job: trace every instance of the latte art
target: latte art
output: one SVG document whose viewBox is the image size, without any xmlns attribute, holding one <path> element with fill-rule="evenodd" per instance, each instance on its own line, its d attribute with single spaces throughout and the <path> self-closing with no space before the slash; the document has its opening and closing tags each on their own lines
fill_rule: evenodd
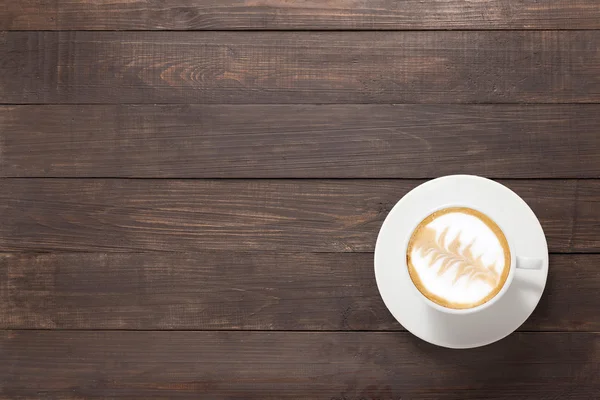
<svg viewBox="0 0 600 400">
<path fill-rule="evenodd" d="M 406 254 L 408 270 L 411 278 L 418 290 L 430 300 L 442 306 L 457 309 L 472 308 L 483 304 L 498 294 L 506 281 L 510 269 L 511 257 L 507 241 L 502 231 L 489 217 L 475 210 L 464 207 L 453 207 L 438 211 L 430 215 L 419 224 L 411 236 Z"/>
</svg>

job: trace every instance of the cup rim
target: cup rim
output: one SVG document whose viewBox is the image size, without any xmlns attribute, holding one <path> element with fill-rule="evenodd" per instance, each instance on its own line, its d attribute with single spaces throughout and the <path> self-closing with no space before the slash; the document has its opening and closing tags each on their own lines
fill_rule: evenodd
<svg viewBox="0 0 600 400">
<path fill-rule="evenodd" d="M 435 309 L 443 313 L 457 315 L 466 315 L 475 313 L 486 309 L 496 302 L 506 293 L 514 278 L 516 267 L 516 254 L 514 253 L 511 239 L 506 234 L 503 225 L 496 220 L 491 218 L 488 213 L 484 212 L 479 207 L 466 203 L 450 203 L 432 209 L 428 212 L 412 227 L 403 247 L 404 261 L 405 271 L 411 283 L 411 287 L 426 304 Z M 485 215 L 493 221 L 500 229 L 504 235 L 508 244 L 510 255 L 510 266 L 508 275 L 503 286 L 497 294 L 486 302 L 475 307 L 462 309 L 456 309 L 443 306 L 427 298 L 417 287 L 408 272 L 408 266 L 406 262 L 406 255 L 409 243 L 415 230 L 422 221 L 430 215 L 442 209 L 457 207 L 469 208 L 479 212 Z"/>
</svg>

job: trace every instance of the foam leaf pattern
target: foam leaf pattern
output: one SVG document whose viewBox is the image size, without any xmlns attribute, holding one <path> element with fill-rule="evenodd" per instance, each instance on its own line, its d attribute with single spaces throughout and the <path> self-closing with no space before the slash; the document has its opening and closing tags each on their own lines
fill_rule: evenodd
<svg viewBox="0 0 600 400">
<path fill-rule="evenodd" d="M 448 228 L 444 229 L 438 238 L 435 230 L 431 228 L 425 228 L 425 231 L 420 235 L 418 240 L 415 244 L 415 249 L 419 251 L 424 258 L 431 256 L 428 260 L 428 266 L 431 267 L 441 260 L 437 275 L 440 276 L 447 272 L 454 266 L 455 272 L 453 283 L 456 283 L 459 279 L 463 278 L 467 279 L 467 284 L 479 280 L 493 287 L 497 285 L 499 277 L 494 264 L 486 266 L 481 259 L 481 255 L 474 257 L 471 250 L 474 243 L 474 240 L 468 244 L 461 250 L 462 244 L 460 231 L 448 245 L 447 240 Z"/>
</svg>

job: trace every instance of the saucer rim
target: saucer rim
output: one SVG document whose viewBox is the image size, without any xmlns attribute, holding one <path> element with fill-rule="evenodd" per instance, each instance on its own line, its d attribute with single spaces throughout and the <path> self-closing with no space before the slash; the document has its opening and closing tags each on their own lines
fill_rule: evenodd
<svg viewBox="0 0 600 400">
<path fill-rule="evenodd" d="M 376 242 L 374 256 L 374 269 L 377 286 L 383 302 L 392 315 L 406 330 L 423 340 L 432 344 L 443 347 L 461 349 L 480 347 L 501 340 L 515 331 L 529 318 L 537 306 L 544 292 L 547 283 L 548 267 L 548 251 L 546 238 L 538 218 L 525 201 L 515 192 L 500 183 L 483 177 L 472 175 L 449 175 L 427 181 L 409 191 L 400 199 L 389 212 L 381 226 Z M 503 329 L 501 334 L 486 334 L 489 337 L 467 343 L 459 344 L 441 340 L 437 340 L 426 334 L 427 324 L 423 323 L 418 328 L 419 322 L 407 324 L 401 312 L 402 306 L 398 307 L 393 304 L 397 299 L 386 298 L 388 293 L 384 288 L 390 284 L 382 281 L 383 273 L 382 268 L 391 268 L 381 261 L 378 269 L 378 262 L 383 256 L 383 237 L 389 230 L 388 226 L 393 223 L 406 203 L 411 201 L 428 190 L 449 182 L 473 185 L 479 190 L 481 185 L 504 191 L 514 204 L 510 208 L 518 207 L 532 218 L 530 222 L 538 224 L 531 229 L 540 231 L 541 237 L 537 237 L 538 253 L 544 254 L 542 270 L 529 277 L 530 280 L 535 280 L 541 288 L 534 301 L 528 300 L 527 309 L 521 322 L 507 330 Z M 415 292 L 416 289 L 403 291 L 401 295 L 405 298 L 404 302 L 417 301 L 423 301 Z M 410 228 L 402 227 L 395 232 L 400 232 L 403 240 L 411 233 Z M 467 314 L 477 318 L 489 314 L 490 310 L 486 308 L 474 314 Z M 407 271 L 398 271 L 403 280 L 410 279 Z M 445 315 L 441 312 L 436 310 L 436 312 Z M 423 214 L 427 214 L 426 210 Z"/>
</svg>

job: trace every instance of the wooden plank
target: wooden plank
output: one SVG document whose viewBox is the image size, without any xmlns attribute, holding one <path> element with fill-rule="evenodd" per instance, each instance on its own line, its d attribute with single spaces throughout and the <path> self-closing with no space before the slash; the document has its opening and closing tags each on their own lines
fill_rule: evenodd
<svg viewBox="0 0 600 400">
<path fill-rule="evenodd" d="M 0 139 L 0 168 L 4 177 L 141 177 L 208 178 L 427 178 L 448 174 L 465 173 L 498 178 L 600 178 L 600 105 L 206 105 L 166 106 L 162 105 L 50 105 L 46 106 L 0 106 Z"/>
<path fill-rule="evenodd" d="M 600 101 L 600 31 L 535 31 L 405 32 L 29 32 L 10 32 L 0 35 L 0 54 L 4 55 L 0 68 L 0 103 L 234 103 L 238 104 L 279 103 L 575 103 Z"/>
<path fill-rule="evenodd" d="M 51 30 L 60 29 L 58 22 L 58 0 L 3 0 L 0 4 L 0 31 L 13 30 Z"/>
<path fill-rule="evenodd" d="M 577 203 L 582 207 L 577 207 L 575 219 L 580 220 L 585 220 L 587 227 L 582 229 L 578 227 L 573 231 L 573 241 L 578 243 L 578 246 L 585 248 L 589 246 L 594 247 L 600 245 L 600 218 L 598 218 L 597 213 L 600 208 L 600 186 L 593 181 L 579 181 L 576 190 Z"/>
<path fill-rule="evenodd" d="M 200 2 L 192 0 L 171 0 L 167 2 L 156 0 L 52 0 L 4 0 L 5 6 L 0 8 L 0 29 L 79 30 L 127 30 L 282 29 L 437 29 L 600 29 L 599 6 L 595 0 L 555 0 L 551 2 L 465 0 L 404 0 L 400 2 L 392 0 L 373 0 L 366 2 L 347 0 L 291 2 L 287 0 L 204 0 Z"/>
<path fill-rule="evenodd" d="M 0 398 L 120 399 L 284 399 L 482 399 L 564 398 L 573 399 L 593 399 L 600 390 L 600 335 L 596 333 L 515 333 L 499 343 L 467 351 L 437 348 L 420 340 L 405 332 L 392 333 L 342 332 L 324 333 L 294 332 L 135 332 L 3 331 L 0 336 Z"/>
<path fill-rule="evenodd" d="M 139 330 L 356 330 L 391 331 L 403 330 L 386 309 L 378 293 L 373 273 L 373 255 L 369 253 L 340 254 L 326 253 L 260 253 L 204 252 L 200 253 L 136 254 L 3 254 L 0 259 L 0 298 L 0 329 L 116 329 Z M 550 274 L 544 296 L 533 315 L 520 329 L 526 331 L 600 331 L 600 296 L 599 255 L 552 255 L 550 260 Z"/>
<path fill-rule="evenodd" d="M 402 196 L 422 182 L 417 180 L 157 180 L 71 179 L 4 179 L 0 202 L 0 251 L 98 251 L 102 252 L 226 250 L 230 251 L 259 250 L 327 252 L 373 252 L 377 233 L 387 213 Z M 599 180 L 517 180 L 503 182 L 526 200 L 540 219 L 552 252 L 594 252 L 600 249 L 598 197 L 584 193 L 596 193 L 600 184 Z"/>
</svg>

